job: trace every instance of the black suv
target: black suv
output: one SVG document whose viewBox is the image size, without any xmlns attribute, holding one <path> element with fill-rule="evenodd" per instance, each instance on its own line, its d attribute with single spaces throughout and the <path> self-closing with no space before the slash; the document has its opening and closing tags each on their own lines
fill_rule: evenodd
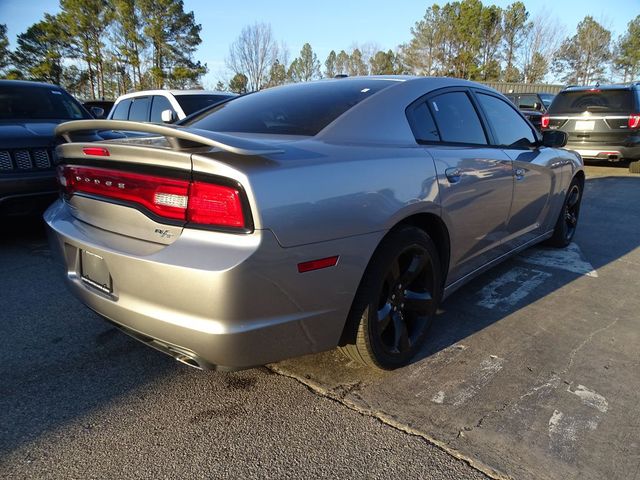
<svg viewBox="0 0 640 480">
<path fill-rule="evenodd" d="M 524 116 L 539 130 L 541 130 L 541 119 L 544 113 L 546 113 L 548 108 L 552 102 L 554 95 L 547 93 L 508 93 L 504 95 L 521 110 Z"/>
<path fill-rule="evenodd" d="M 542 119 L 542 130 L 562 130 L 568 134 L 568 142 L 565 148 L 577 151 L 585 159 L 616 161 L 626 160 L 631 162 L 629 168 L 633 173 L 640 173 L 640 129 L 640 82 L 629 85 L 617 85 L 585 87 L 568 87 L 558 94 L 552 103 L 547 114 Z"/>
<path fill-rule="evenodd" d="M 72 97 L 60 87 L 44 83 L 21 81 L 0 80 L 0 217 L 28 215 L 41 212 L 57 195 L 57 187 L 55 177 L 54 152 L 56 141 L 54 130 L 57 124 L 68 120 L 91 119 L 91 115 Z"/>
</svg>

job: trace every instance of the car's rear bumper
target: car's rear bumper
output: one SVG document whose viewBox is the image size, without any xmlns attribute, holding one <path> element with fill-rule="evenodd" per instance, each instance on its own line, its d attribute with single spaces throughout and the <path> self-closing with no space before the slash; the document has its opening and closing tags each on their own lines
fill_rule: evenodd
<svg viewBox="0 0 640 480">
<path fill-rule="evenodd" d="M 0 175 L 0 216 L 11 215 L 26 215 L 38 212 L 42 212 L 47 205 L 53 202 L 58 194 L 58 187 L 56 183 L 55 175 L 54 171 L 48 170 L 43 172 L 13 173 Z"/>
<path fill-rule="evenodd" d="M 616 161 L 629 160 L 635 160 L 640 159 L 640 145 L 636 146 L 612 145 L 597 145 L 586 143 L 568 143 L 564 148 L 578 152 L 584 159 Z"/>
<path fill-rule="evenodd" d="M 100 230 L 74 218 L 65 202 L 58 201 L 45 213 L 52 249 L 64 262 L 67 282 L 71 292 L 90 308 L 113 322 L 138 339 L 187 363 L 205 368 L 219 367 L 231 369 L 256 366 L 286 358 L 329 349 L 337 346 L 351 304 L 365 267 L 382 234 L 378 233 L 292 248 L 282 248 L 269 230 L 261 230 L 247 236 L 186 229 L 172 245 L 161 245 Z M 112 281 L 112 293 L 102 292 L 82 279 L 81 250 L 88 251 L 102 258 Z M 338 266 L 301 274 L 297 270 L 297 263 L 340 254 Z"/>
</svg>

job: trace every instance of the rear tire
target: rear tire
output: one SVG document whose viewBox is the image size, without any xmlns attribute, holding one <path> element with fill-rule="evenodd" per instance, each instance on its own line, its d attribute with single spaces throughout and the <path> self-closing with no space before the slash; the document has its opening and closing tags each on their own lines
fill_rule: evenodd
<svg viewBox="0 0 640 480">
<path fill-rule="evenodd" d="M 636 174 L 640 174 L 640 161 L 635 161 L 630 163 L 629 164 L 629 172 L 632 173 Z"/>
<path fill-rule="evenodd" d="M 407 225 L 389 233 L 377 249 L 365 272 L 352 306 L 347 325 L 354 327 L 351 343 L 339 348 L 347 357 L 359 364 L 386 370 L 394 369 L 408 364 L 424 344 L 442 293 L 440 265 L 436 247 L 429 236 L 422 230 Z"/>
<path fill-rule="evenodd" d="M 577 227 L 582 197 L 582 183 L 575 177 L 570 185 L 561 211 L 556 223 L 552 237 L 545 242 L 547 245 L 558 248 L 565 248 L 570 244 L 575 234 Z"/>
</svg>

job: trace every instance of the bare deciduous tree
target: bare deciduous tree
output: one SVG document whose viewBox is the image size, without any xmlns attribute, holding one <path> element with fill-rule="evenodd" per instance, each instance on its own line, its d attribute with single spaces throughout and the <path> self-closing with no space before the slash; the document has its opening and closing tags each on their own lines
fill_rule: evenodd
<svg viewBox="0 0 640 480">
<path fill-rule="evenodd" d="M 551 60 L 559 49 L 561 41 L 565 34 L 564 28 L 557 19 L 547 12 L 543 11 L 538 14 L 529 22 L 527 34 L 521 48 L 522 70 L 525 83 L 532 83 L 541 82 L 549 71 L 551 64 Z"/>
<path fill-rule="evenodd" d="M 263 23 L 255 23 L 244 28 L 236 40 L 231 44 L 228 57 L 226 61 L 227 65 L 234 73 L 246 75 L 247 79 L 247 90 L 252 91 L 259 90 L 267 85 L 269 78 L 269 71 L 278 54 L 278 50 L 270 25 Z"/>
</svg>

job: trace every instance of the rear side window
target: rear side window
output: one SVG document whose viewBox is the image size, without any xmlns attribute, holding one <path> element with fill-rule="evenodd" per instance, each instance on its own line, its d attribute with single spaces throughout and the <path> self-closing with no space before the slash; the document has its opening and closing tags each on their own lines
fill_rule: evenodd
<svg viewBox="0 0 640 480">
<path fill-rule="evenodd" d="M 129 112 L 129 121 L 147 122 L 149 117 L 148 113 L 149 111 L 150 97 L 142 97 L 134 99 Z"/>
<path fill-rule="evenodd" d="M 477 98 L 489 122 L 496 137 L 497 144 L 502 146 L 515 147 L 528 147 L 535 143 L 536 139 L 532 130 L 523 118 L 506 102 L 494 96 L 478 93 Z"/>
<path fill-rule="evenodd" d="M 438 128 L 442 142 L 448 142 L 486 145 L 487 143 L 486 137 L 479 118 L 467 94 L 463 92 L 453 92 L 442 94 L 432 98 L 428 102 L 429 106 Z"/>
<path fill-rule="evenodd" d="M 552 114 L 592 112 L 619 113 L 631 113 L 634 109 L 634 103 L 632 91 L 627 89 L 615 90 L 602 90 L 594 89 L 583 91 L 567 91 L 559 93 L 555 98 L 548 111 Z"/>
<path fill-rule="evenodd" d="M 391 80 L 363 78 L 292 84 L 281 87 L 272 88 L 236 98 L 231 101 L 220 104 L 188 121 L 185 125 L 212 131 L 299 135 L 314 136 L 330 123 L 360 102 L 369 98 L 381 90 L 397 83 Z"/>
<path fill-rule="evenodd" d="M 153 99 L 150 120 L 152 122 L 158 123 L 162 123 L 161 113 L 165 110 L 169 110 L 173 111 L 175 116 L 175 112 L 168 99 L 163 96 L 154 96 Z"/>
<path fill-rule="evenodd" d="M 112 117 L 113 120 L 128 120 L 129 113 L 129 109 L 132 103 L 132 99 L 127 99 L 121 101 L 115 106 Z"/>
<path fill-rule="evenodd" d="M 412 131 L 418 143 L 423 142 L 427 143 L 440 141 L 440 137 L 432 115 L 427 106 L 426 103 L 422 102 L 408 111 L 407 114 Z"/>
</svg>

